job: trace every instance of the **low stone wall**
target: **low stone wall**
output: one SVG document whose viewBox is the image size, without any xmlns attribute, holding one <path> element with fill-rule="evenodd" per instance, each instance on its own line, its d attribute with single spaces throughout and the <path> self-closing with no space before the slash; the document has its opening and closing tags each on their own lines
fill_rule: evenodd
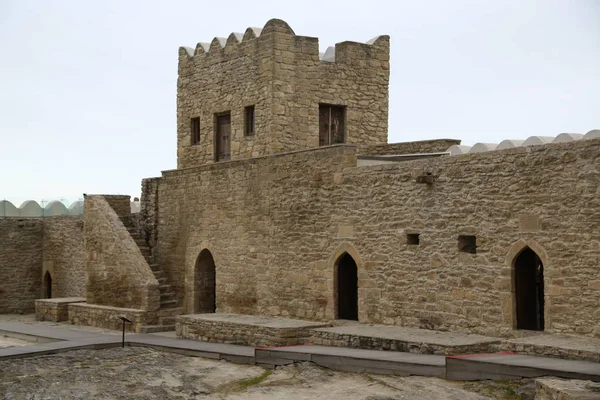
<svg viewBox="0 0 600 400">
<path fill-rule="evenodd" d="M 363 146 L 359 147 L 359 155 L 391 155 L 412 154 L 431 153 L 444 152 L 453 145 L 459 145 L 462 141 L 455 139 L 436 139 L 432 140 L 428 140 L 408 142 L 393 143 L 373 145 Z"/>
<path fill-rule="evenodd" d="M 122 330 L 122 322 L 118 317 L 122 316 L 132 321 L 132 324 L 126 324 L 126 331 L 131 332 L 139 333 L 143 325 L 153 325 L 156 321 L 156 313 L 149 312 L 138 309 L 121 308 L 91 304 L 77 303 L 69 304 L 68 309 L 69 323 L 77 325 L 91 326 L 108 329 Z"/>
<path fill-rule="evenodd" d="M 85 303 L 85 298 L 73 297 L 68 298 L 42 299 L 35 300 L 35 310 L 36 320 L 41 321 L 52 321 L 56 322 L 67 321 L 69 320 L 68 305 L 75 303 Z"/>
<path fill-rule="evenodd" d="M 566 380 L 555 378 L 541 378 L 536 380 L 536 391 L 535 400 L 596 400 L 600 398 L 600 383 L 596 383 L 591 381 L 575 380 Z"/>
<path fill-rule="evenodd" d="M 310 336 L 310 329 L 326 326 L 328 324 L 282 318 L 264 317 L 235 314 L 196 314 L 180 316 L 176 318 L 176 333 L 178 337 L 209 342 L 233 344 L 261 347 L 298 345 L 299 344 L 307 344 Z"/>
</svg>

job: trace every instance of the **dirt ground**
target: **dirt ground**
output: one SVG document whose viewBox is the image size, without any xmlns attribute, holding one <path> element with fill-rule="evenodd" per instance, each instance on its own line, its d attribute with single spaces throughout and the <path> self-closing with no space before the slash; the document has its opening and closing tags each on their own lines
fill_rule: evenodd
<svg viewBox="0 0 600 400">
<path fill-rule="evenodd" d="M 0 398 L 8 400 L 33 399 L 227 399 L 339 399 L 389 400 L 396 399 L 425 400 L 533 399 L 533 383 L 529 381 L 491 383 L 487 382 L 466 383 L 445 381 L 441 379 L 420 377 L 401 377 L 365 374 L 343 373 L 322 368 L 310 363 L 281 367 L 273 371 L 254 366 L 240 365 L 227 362 L 160 352 L 145 348 L 117 348 L 106 350 L 81 350 L 39 357 L 0 361 Z"/>
</svg>

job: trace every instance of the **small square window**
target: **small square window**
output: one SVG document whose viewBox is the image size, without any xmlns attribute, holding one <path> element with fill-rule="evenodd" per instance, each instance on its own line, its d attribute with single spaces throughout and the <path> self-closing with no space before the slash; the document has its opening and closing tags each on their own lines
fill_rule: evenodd
<svg viewBox="0 0 600 400">
<path fill-rule="evenodd" d="M 245 136 L 251 136 L 255 135 L 255 118 L 254 114 L 255 108 L 254 106 L 247 106 L 249 107 L 245 107 L 245 131 L 244 129 Z"/>
<path fill-rule="evenodd" d="M 198 117 L 194 117 L 196 118 L 191 118 L 191 145 L 195 145 L 200 143 L 200 118 Z"/>
<path fill-rule="evenodd" d="M 408 234 L 406 235 L 407 241 L 407 245 L 419 245 L 420 241 L 419 236 L 419 234 L 411 233 L 413 234 Z"/>
<path fill-rule="evenodd" d="M 477 246 L 476 245 L 476 236 L 464 235 L 460 235 L 458 238 L 458 248 L 460 252 L 472 253 L 475 254 Z"/>
</svg>

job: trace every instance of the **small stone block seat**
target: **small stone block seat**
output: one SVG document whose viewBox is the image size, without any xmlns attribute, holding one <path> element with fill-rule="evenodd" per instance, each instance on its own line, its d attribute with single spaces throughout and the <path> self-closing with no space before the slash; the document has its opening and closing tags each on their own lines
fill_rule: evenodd
<svg viewBox="0 0 600 400">
<path fill-rule="evenodd" d="M 179 316 L 176 320 L 176 332 L 178 337 L 209 342 L 265 347 L 270 346 L 288 346 L 308 343 L 311 329 L 328 326 L 328 323 L 273 317 L 269 317 L 237 314 L 215 313 L 208 314 L 196 314 Z"/>
<path fill-rule="evenodd" d="M 156 320 L 156 313 L 138 309 L 123 308 L 93 304 L 81 303 L 73 303 L 69 305 L 69 320 L 70 324 L 91 326 L 108 329 L 118 330 L 122 329 L 122 322 L 118 317 L 123 316 L 133 322 L 125 325 L 125 330 L 129 332 L 141 333 L 141 326 L 152 325 Z"/>
<path fill-rule="evenodd" d="M 53 321 L 55 322 L 68 321 L 69 318 L 68 313 L 68 308 L 69 304 L 78 303 L 85 303 L 87 299 L 78 297 L 67 297 L 69 298 L 35 299 L 35 316 L 37 321 Z"/>
</svg>

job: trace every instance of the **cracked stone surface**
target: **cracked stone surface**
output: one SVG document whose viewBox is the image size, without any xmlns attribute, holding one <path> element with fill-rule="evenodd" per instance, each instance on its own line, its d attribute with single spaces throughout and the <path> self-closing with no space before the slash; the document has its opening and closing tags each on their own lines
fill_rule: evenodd
<svg viewBox="0 0 600 400">
<path fill-rule="evenodd" d="M 474 387 L 467 389 L 462 384 L 434 378 L 388 376 L 345 373 L 325 369 L 309 363 L 287 366 L 271 371 L 256 366 L 240 365 L 227 362 L 167 353 L 145 348 L 128 347 L 104 350 L 81 350 L 31 358 L 0 361 L 0 398 L 8 400 L 29 399 L 247 399 L 306 399 L 383 400 L 400 399 L 423 400 L 475 400 L 495 398 Z"/>
</svg>

